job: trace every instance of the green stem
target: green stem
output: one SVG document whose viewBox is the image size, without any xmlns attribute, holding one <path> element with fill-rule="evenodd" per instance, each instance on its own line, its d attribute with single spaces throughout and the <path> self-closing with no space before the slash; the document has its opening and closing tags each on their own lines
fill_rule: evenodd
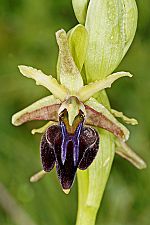
<svg viewBox="0 0 150 225">
<path fill-rule="evenodd" d="M 105 188 L 108 178 L 113 160 L 114 156 L 114 152 L 115 152 L 113 135 L 106 131 L 101 129 L 99 129 L 100 137 L 100 147 L 99 152 L 95 160 L 88 170 L 86 171 L 78 171 L 78 209 L 76 225 L 95 225 L 96 216 L 102 199 Z M 104 92 L 100 92 L 97 97 L 96 95 L 97 100 L 108 108 L 110 108 L 109 103 L 107 96 Z"/>
<path fill-rule="evenodd" d="M 84 171 L 78 171 L 78 175 L 77 173 L 78 179 L 78 211 L 76 224 L 79 225 L 85 225 L 83 224 L 90 225 L 94 225 L 95 223 L 96 218 L 97 210 L 95 207 L 89 206 L 86 203 L 88 194 L 89 178 L 88 170 Z"/>
</svg>

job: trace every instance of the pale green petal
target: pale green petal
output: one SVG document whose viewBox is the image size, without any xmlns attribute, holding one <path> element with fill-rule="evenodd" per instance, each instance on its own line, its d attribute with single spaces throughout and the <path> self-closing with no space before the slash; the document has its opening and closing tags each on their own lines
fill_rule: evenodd
<svg viewBox="0 0 150 225">
<path fill-rule="evenodd" d="M 35 80 L 37 85 L 41 85 L 47 88 L 54 96 L 62 101 L 64 101 L 66 98 L 68 94 L 68 93 L 67 89 L 58 83 L 57 80 L 50 75 L 48 76 L 44 74 L 41 70 L 38 70 L 34 68 L 27 66 L 21 65 L 19 66 L 18 66 L 21 73 L 26 77 L 31 78 Z"/>
<path fill-rule="evenodd" d="M 69 48 L 68 40 L 67 39 L 67 35 L 66 33 L 63 29 L 56 32 L 56 37 L 59 48 L 60 64 L 60 67 L 58 71 L 59 71 L 60 75 L 59 74 L 61 84 L 62 84 L 70 91 L 70 95 L 75 95 L 76 92 L 83 86 L 83 82 L 82 77 L 71 55 Z"/>
<path fill-rule="evenodd" d="M 31 132 L 33 135 L 37 133 L 41 134 L 45 132 L 47 129 L 49 127 L 53 125 L 57 124 L 57 123 L 53 121 L 50 121 L 43 126 L 39 128 L 35 129 L 34 128 Z"/>
<path fill-rule="evenodd" d="M 35 102 L 26 108 L 17 113 L 12 116 L 12 124 L 16 126 L 18 126 L 28 121 L 33 120 L 34 120 L 34 113 L 37 116 L 39 116 L 39 112 L 44 108 L 44 113 L 43 117 L 46 117 L 47 115 L 48 114 L 52 114 L 52 118 L 54 119 L 57 115 L 54 114 L 55 110 L 56 112 L 58 108 L 59 110 L 60 104 L 61 102 L 53 96 L 52 95 L 43 98 Z M 53 107 L 53 109 L 51 109 L 49 113 L 48 112 L 46 107 Z M 32 115 L 33 113 L 33 117 Z"/>
<path fill-rule="evenodd" d="M 73 7 L 76 17 L 80 24 L 85 24 L 86 17 L 88 5 L 90 0 L 72 0 Z"/>
<path fill-rule="evenodd" d="M 113 82 L 122 77 L 129 76 L 127 77 L 132 77 L 132 75 L 128 72 L 118 72 L 116 73 L 115 73 L 102 80 L 96 81 L 87 85 L 83 87 L 79 90 L 78 95 L 79 99 L 84 102 L 85 101 L 87 100 L 95 94 L 100 91 L 106 88 L 110 88 Z"/>
<path fill-rule="evenodd" d="M 117 111 L 113 109 L 111 109 L 111 113 L 116 117 L 121 118 L 125 123 L 133 125 L 137 125 L 138 123 L 138 121 L 137 120 L 133 118 L 129 118 L 126 116 L 121 112 Z"/>
<path fill-rule="evenodd" d="M 89 41 L 86 60 L 85 61 L 85 67 L 87 79 L 88 83 L 98 80 L 107 76 L 113 72 L 117 67 L 121 61 L 128 49 L 134 37 L 137 25 L 137 11 L 136 2 L 133 0 L 100 0 L 90 0 L 87 13 L 85 26 L 88 32 L 89 36 Z"/>
<path fill-rule="evenodd" d="M 122 142 L 117 139 L 116 140 L 116 153 L 127 160 L 135 166 L 136 168 L 141 169 L 145 169 L 147 166 L 143 159 L 134 152 L 126 143 Z"/>
<path fill-rule="evenodd" d="M 89 106 L 89 110 L 87 107 L 86 110 L 87 116 L 86 120 L 86 124 L 90 124 L 96 126 L 100 126 L 100 127 L 110 131 L 116 135 L 118 137 L 124 141 L 128 140 L 129 136 L 129 132 L 127 128 L 124 126 L 118 121 L 116 119 L 110 112 L 108 109 L 107 109 L 95 99 L 94 98 L 90 98 L 89 100 L 85 102 L 85 106 Z M 95 110 L 92 113 L 91 109 L 89 112 L 90 107 L 91 108 Z M 101 114 L 98 114 L 99 112 Z M 97 111 L 98 113 L 96 113 Z"/>
<path fill-rule="evenodd" d="M 71 53 L 76 65 L 80 72 L 81 72 L 85 59 L 86 55 L 87 48 L 88 42 L 88 34 L 84 26 L 80 24 L 76 26 L 69 32 L 69 37 L 68 42 L 69 40 L 69 46 Z"/>
</svg>

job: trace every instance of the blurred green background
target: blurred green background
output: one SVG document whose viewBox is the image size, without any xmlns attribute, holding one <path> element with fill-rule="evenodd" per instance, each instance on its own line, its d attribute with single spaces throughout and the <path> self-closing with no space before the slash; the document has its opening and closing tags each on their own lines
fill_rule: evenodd
<svg viewBox="0 0 150 225">
<path fill-rule="evenodd" d="M 2 198 L 5 197 L 0 186 L 0 225 L 16 225 L 14 219 L 10 216 L 9 207 L 15 211 L 17 207 L 21 207 L 31 220 L 37 225 L 71 225 L 75 224 L 75 220 L 77 207 L 77 181 L 68 197 L 61 190 L 56 177 L 55 171 L 46 176 L 41 182 L 34 184 L 30 184 L 29 177 L 41 169 L 39 154 L 39 149 L 40 135 L 31 136 L 30 130 L 34 128 L 38 127 L 44 123 L 38 122 L 32 122 L 15 129 L 11 124 L 11 115 L 36 100 L 49 94 L 44 88 L 35 85 L 34 81 L 24 78 L 19 72 L 17 66 L 18 64 L 32 65 L 33 67 L 40 68 L 46 73 L 56 74 L 56 69 L 57 55 L 58 51 L 55 39 L 55 32 L 61 28 L 68 30 L 77 23 L 72 9 L 71 0 L 59 0 L 53 1 L 41 0 L 0 0 L 0 182 L 17 202 L 17 206 L 11 207 L 8 200 L 4 201 L 6 204 L 6 210 L 2 205 Z M 138 0 L 139 16 L 138 28 L 134 42 L 126 56 L 117 70 L 122 70 L 129 71 L 135 75 L 133 79 L 121 79 L 114 84 L 112 89 L 108 91 L 112 107 L 125 112 L 128 116 L 135 116 L 139 121 L 138 127 L 130 127 L 131 133 L 130 143 L 135 150 L 149 163 L 150 153 L 150 59 L 150 5 L 149 0 L 142 1 Z M 116 156 L 114 162 L 111 174 L 97 219 L 97 225 L 150 225 L 150 172 L 149 165 L 146 170 L 140 171 L 136 169 L 126 161 Z"/>
</svg>

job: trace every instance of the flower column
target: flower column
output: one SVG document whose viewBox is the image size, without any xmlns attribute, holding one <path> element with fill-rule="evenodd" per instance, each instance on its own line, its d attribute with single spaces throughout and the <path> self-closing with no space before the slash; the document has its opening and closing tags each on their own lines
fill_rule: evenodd
<svg viewBox="0 0 150 225">
<path fill-rule="evenodd" d="M 123 58 L 131 44 L 134 37 L 137 25 L 137 8 L 134 0 L 82 0 L 84 1 L 77 0 L 73 0 L 73 7 L 79 23 L 83 24 L 87 30 L 89 39 L 86 56 L 82 73 L 84 76 L 87 83 L 93 82 L 104 78 L 113 72 L 117 67 Z M 109 175 L 115 152 L 115 143 L 114 136 L 107 131 L 99 129 L 101 145 L 100 146 L 100 150 L 96 159 L 87 171 L 78 171 L 78 212 L 76 225 L 94 225 L 95 223 L 96 215 L 99 208 L 107 180 Z M 99 102 L 103 104 L 106 108 L 110 110 L 109 102 L 105 90 L 95 96 Z"/>
</svg>

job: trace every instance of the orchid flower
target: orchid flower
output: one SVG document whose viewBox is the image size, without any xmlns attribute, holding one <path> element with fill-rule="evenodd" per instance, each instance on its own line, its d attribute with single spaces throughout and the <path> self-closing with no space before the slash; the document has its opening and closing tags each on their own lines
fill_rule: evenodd
<svg viewBox="0 0 150 225">
<path fill-rule="evenodd" d="M 57 175 L 63 190 L 65 193 L 69 193 L 74 181 L 77 170 L 86 170 L 92 163 L 96 156 L 98 151 L 101 151 L 100 146 L 101 136 L 99 132 L 97 132 L 97 128 L 102 128 L 112 133 L 116 137 L 116 141 L 118 148 L 118 153 L 130 161 L 136 166 L 141 168 L 145 168 L 145 164 L 134 152 L 134 156 L 125 143 L 129 137 L 129 132 L 127 128 L 116 119 L 116 117 L 121 117 L 128 123 L 137 124 L 137 120 L 126 118 L 123 114 L 113 110 L 109 110 L 100 103 L 94 97 L 95 94 L 107 88 L 110 88 L 114 81 L 122 77 L 133 77 L 129 72 L 120 72 L 114 73 L 103 79 L 85 85 L 81 73 L 81 69 L 83 65 L 85 53 L 83 49 L 83 61 L 75 63 L 70 50 L 68 34 L 62 29 L 56 32 L 56 38 L 59 48 L 59 79 L 57 80 L 50 75 L 46 75 L 41 71 L 28 66 L 19 65 L 20 72 L 26 77 L 34 79 L 37 85 L 41 85 L 50 91 L 50 95 L 35 102 L 31 105 L 17 113 L 13 115 L 12 120 L 13 125 L 17 126 L 33 120 L 44 120 L 49 122 L 41 128 L 32 130 L 32 133 L 43 133 L 40 146 L 41 162 L 42 162 L 43 170 L 37 174 L 31 177 L 31 181 L 36 181 L 52 170 L 56 164 Z"/>
</svg>

